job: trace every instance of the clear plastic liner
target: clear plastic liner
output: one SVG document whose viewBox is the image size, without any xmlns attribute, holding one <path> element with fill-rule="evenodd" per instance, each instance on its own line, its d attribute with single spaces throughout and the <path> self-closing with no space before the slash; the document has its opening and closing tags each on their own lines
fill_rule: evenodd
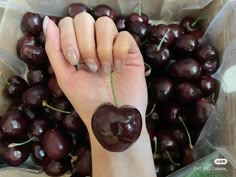
<svg viewBox="0 0 236 177">
<path fill-rule="evenodd" d="M 202 159 L 193 163 L 171 175 L 171 177 L 194 177 L 203 176 L 197 168 L 209 166 L 209 169 L 213 169 L 214 159 L 221 157 L 226 158 L 229 164 L 232 168 L 236 168 L 236 109 L 235 105 L 236 97 L 236 79 L 233 78 L 236 74 L 236 59 L 235 61 L 236 51 L 236 1 L 228 1 L 221 10 L 223 1 L 201 0 L 142 0 L 142 10 L 154 20 L 160 20 L 175 21 L 187 14 L 197 16 L 203 12 L 205 17 L 204 25 L 206 26 L 206 31 L 201 43 L 209 43 L 215 46 L 219 49 L 220 54 L 221 68 L 212 76 L 220 83 L 218 91 L 216 94 L 217 99 L 216 103 L 216 107 L 212 112 L 194 148 Z M 73 2 L 78 2 L 78 0 L 42 0 L 38 1 L 34 0 L 0 0 L 0 6 L 7 9 L 4 13 L 0 29 L 0 71 L 8 74 L 8 76 L 14 72 L 24 77 L 28 67 L 17 59 L 15 50 L 16 42 L 22 35 L 19 25 L 23 13 L 29 11 L 45 15 L 64 16 L 66 7 Z M 128 14 L 133 11 L 137 10 L 138 0 L 79 0 L 91 8 L 98 4 L 106 4 L 115 9 L 117 13 Z M 0 108 L 6 100 L 1 97 Z M 1 108 L 0 113 L 4 113 Z"/>
</svg>

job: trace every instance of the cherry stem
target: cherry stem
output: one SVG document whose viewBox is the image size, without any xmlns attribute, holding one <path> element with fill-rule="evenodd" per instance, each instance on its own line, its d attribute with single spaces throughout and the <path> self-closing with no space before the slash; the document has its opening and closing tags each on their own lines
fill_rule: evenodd
<svg viewBox="0 0 236 177">
<path fill-rule="evenodd" d="M 179 116 L 178 118 L 179 120 L 182 124 L 183 125 L 188 137 L 189 143 L 189 145 L 190 149 L 194 149 L 193 148 L 191 137 L 187 127 L 185 123 L 181 117 Z"/>
<path fill-rule="evenodd" d="M 141 16 L 141 1 L 139 1 L 138 6 L 138 15 Z"/>
<path fill-rule="evenodd" d="M 195 26 L 199 21 L 203 19 L 202 15 L 200 15 L 191 25 L 191 27 L 195 27 Z"/>
<path fill-rule="evenodd" d="M 153 158 L 154 160 L 159 158 L 159 155 L 157 153 L 157 139 L 156 135 L 153 139 L 154 143 L 154 151 Z"/>
<path fill-rule="evenodd" d="M 24 142 L 20 143 L 12 143 L 7 146 L 10 148 L 14 148 L 15 147 L 24 145 L 36 139 L 36 137 L 31 137 L 30 139 Z"/>
<path fill-rule="evenodd" d="M 110 80 L 112 89 L 112 93 L 116 107 L 119 108 L 119 107 L 116 95 L 114 85 L 114 75 L 112 71 L 110 74 Z"/>
<path fill-rule="evenodd" d="M 150 116 L 151 116 L 151 115 L 154 111 L 156 107 L 156 103 L 155 103 L 152 108 L 150 112 L 146 115 L 146 118 Z"/>
<path fill-rule="evenodd" d="M 171 156 L 169 152 L 167 150 L 166 153 L 171 163 L 176 166 L 180 166 L 180 164 L 175 162 L 174 161 Z"/>
<path fill-rule="evenodd" d="M 42 104 L 44 108 L 45 107 L 49 108 L 55 111 L 67 114 L 70 114 L 72 112 L 68 111 L 61 110 L 49 105 L 46 100 L 43 100 Z"/>
<path fill-rule="evenodd" d="M 3 72 L 1 75 L 1 80 L 4 84 L 9 85 L 11 84 L 5 79 L 5 77 L 3 76 Z"/>
<path fill-rule="evenodd" d="M 162 38 L 158 46 L 157 47 L 157 51 L 161 51 L 160 50 L 165 39 L 167 34 L 170 32 L 170 29 L 168 29 Z"/>
<path fill-rule="evenodd" d="M 145 69 L 145 71 L 147 67 L 148 70 L 146 71 L 145 72 L 145 76 L 147 77 L 151 74 L 152 70 L 151 66 L 146 63 L 144 63 Z"/>
<path fill-rule="evenodd" d="M 71 161 L 72 163 L 76 161 L 78 158 L 78 156 L 73 156 L 70 152 L 69 155 L 71 157 Z"/>
</svg>

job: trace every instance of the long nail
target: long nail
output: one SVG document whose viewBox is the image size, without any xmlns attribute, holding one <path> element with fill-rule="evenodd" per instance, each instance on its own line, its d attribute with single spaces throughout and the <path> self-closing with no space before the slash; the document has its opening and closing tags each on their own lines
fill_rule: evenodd
<svg viewBox="0 0 236 177">
<path fill-rule="evenodd" d="M 115 67 L 117 71 L 120 71 L 121 69 L 121 61 L 117 59 L 116 61 L 115 59 Z"/>
<path fill-rule="evenodd" d="M 68 48 L 66 52 L 66 55 L 68 60 L 71 65 L 77 65 L 79 61 L 79 60 L 76 53 L 75 49 L 71 48 Z"/>
<path fill-rule="evenodd" d="M 46 31 L 48 23 L 49 17 L 47 16 L 44 17 L 43 26 L 43 30 L 46 37 Z"/>
<path fill-rule="evenodd" d="M 111 70 L 111 64 L 109 63 L 104 63 L 103 66 L 103 71 L 108 74 L 110 74 Z"/>
<path fill-rule="evenodd" d="M 97 72 L 98 70 L 98 66 L 95 61 L 96 60 L 90 59 L 88 59 L 86 63 L 89 68 L 92 72 Z"/>
</svg>

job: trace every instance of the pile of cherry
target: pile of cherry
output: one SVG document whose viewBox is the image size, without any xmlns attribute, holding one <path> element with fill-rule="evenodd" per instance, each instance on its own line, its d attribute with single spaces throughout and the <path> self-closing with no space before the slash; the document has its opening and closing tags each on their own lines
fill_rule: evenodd
<svg viewBox="0 0 236 177">
<path fill-rule="evenodd" d="M 153 25 L 149 23 L 149 17 L 143 13 L 133 13 L 128 16 L 117 16 L 111 8 L 105 5 L 99 5 L 91 9 L 82 4 L 71 4 L 67 10 L 67 15 L 73 17 L 83 11 L 89 12 L 96 19 L 102 16 L 107 16 L 113 19 L 119 31 L 127 30 L 132 34 L 141 50 L 145 62 L 149 99 L 146 119 L 147 127 L 152 144 L 153 156 L 157 177 L 163 177 L 191 163 L 197 159 L 193 146 L 197 139 L 214 106 L 213 98 L 216 88 L 216 81 L 210 76 L 217 70 L 219 63 L 216 48 L 210 45 L 201 45 L 199 41 L 204 33 L 199 25 L 198 19 L 190 17 L 185 17 L 178 23 Z M 42 28 L 43 17 L 38 14 L 26 12 L 22 19 L 21 28 L 25 35 L 17 41 L 17 53 L 20 59 L 30 67 L 27 76 L 27 81 L 15 75 L 7 79 L 2 75 L 0 81 L 6 85 L 3 95 L 14 103 L 1 118 L 0 125 L 0 154 L 5 163 L 11 166 L 18 166 L 22 164 L 30 157 L 35 164 L 42 166 L 44 172 L 50 176 L 61 176 L 67 171 L 71 171 L 72 175 L 78 177 L 91 176 L 91 155 L 89 138 L 86 128 L 81 119 L 63 93 L 58 84 L 49 62 L 44 48 L 45 38 Z M 60 18 L 49 16 L 55 23 L 59 23 Z"/>
</svg>

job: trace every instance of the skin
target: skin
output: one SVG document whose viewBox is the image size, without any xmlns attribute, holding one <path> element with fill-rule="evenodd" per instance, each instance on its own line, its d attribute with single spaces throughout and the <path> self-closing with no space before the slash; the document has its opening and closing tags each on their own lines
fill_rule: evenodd
<svg viewBox="0 0 236 177">
<path fill-rule="evenodd" d="M 95 22 L 93 18 L 90 14 L 84 12 L 79 14 L 73 19 L 69 17 L 63 18 L 57 27 L 52 21 L 48 19 L 44 20 L 44 30 L 46 37 L 46 50 L 51 64 L 56 76 L 59 85 L 86 125 L 90 135 L 92 155 L 93 177 L 150 177 L 155 177 L 155 170 L 152 155 L 150 142 L 145 123 L 145 115 L 147 103 L 147 90 L 144 72 L 144 64 L 142 56 L 138 47 L 132 36 L 127 32 L 118 32 L 114 23 L 109 17 L 101 17 Z M 105 102 L 109 102 L 114 103 L 110 82 L 110 72 L 112 71 L 114 75 L 114 86 L 119 106 L 126 105 L 131 105 L 137 108 L 140 112 L 143 118 L 143 126 L 141 134 L 139 138 L 130 148 L 123 152 L 118 153 L 110 152 L 103 148 L 96 139 L 92 131 L 91 124 L 91 119 L 93 114 L 98 106 Z"/>
</svg>

